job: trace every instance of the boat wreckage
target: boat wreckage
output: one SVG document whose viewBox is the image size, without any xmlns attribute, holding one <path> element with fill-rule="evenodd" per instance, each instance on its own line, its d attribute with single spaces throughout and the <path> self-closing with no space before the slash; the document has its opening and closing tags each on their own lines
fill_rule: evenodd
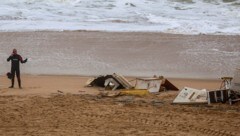
<svg viewBox="0 0 240 136">
<path fill-rule="evenodd" d="M 237 69 L 235 72 L 234 77 L 223 77 L 221 78 L 222 82 L 220 88 L 216 90 L 210 90 L 208 91 L 205 89 L 200 90 L 187 87 L 183 88 L 174 100 L 173 103 L 176 104 L 195 104 L 206 103 L 210 104 L 215 103 L 224 103 L 229 102 L 230 105 L 238 101 L 240 101 L 240 69 Z"/>
<path fill-rule="evenodd" d="M 129 81 L 124 77 L 115 73 L 111 74 L 113 75 L 99 76 L 88 80 L 86 86 L 90 86 L 101 87 L 105 90 L 112 90 L 112 91 L 120 89 L 120 92 L 110 92 L 115 96 L 119 94 L 140 95 L 145 95 L 149 93 L 156 93 L 164 91 L 173 90 L 178 91 L 179 89 L 168 80 L 162 76 L 158 77 L 157 76 L 146 78 L 137 78 L 131 81 Z M 240 68 L 235 71 L 234 77 L 221 77 L 222 82 L 220 88 L 215 90 L 209 90 L 203 89 L 201 90 L 188 87 L 184 87 L 179 93 L 175 99 L 174 98 L 173 104 L 205 104 L 220 103 L 218 102 L 224 103 L 229 102 L 230 105 L 240 100 Z M 130 82 L 135 81 L 134 85 Z"/>
<path fill-rule="evenodd" d="M 151 93 L 156 93 L 160 91 L 174 90 L 176 91 L 180 90 L 168 80 L 163 77 L 164 76 L 157 77 L 155 76 L 151 78 L 137 78 L 133 80 L 130 82 L 126 78 L 121 75 L 115 73 L 111 74 L 113 75 L 99 76 L 95 78 L 92 78 L 87 81 L 86 86 L 90 87 L 91 86 L 100 87 L 104 87 L 106 91 L 107 90 L 111 90 L 113 91 L 119 89 L 127 89 L 128 91 L 132 90 L 133 91 L 139 90 L 140 91 L 146 90 Z M 135 81 L 135 86 L 134 84 L 133 86 L 131 82 L 133 81 Z"/>
<path fill-rule="evenodd" d="M 115 73 L 114 73 L 111 75 L 102 76 L 102 75 L 95 78 L 92 78 L 87 81 L 86 86 L 90 87 L 92 86 L 99 87 L 103 87 L 107 90 L 112 89 L 110 90 L 123 89 L 130 89 L 134 88 L 130 82 L 124 77 Z"/>
</svg>

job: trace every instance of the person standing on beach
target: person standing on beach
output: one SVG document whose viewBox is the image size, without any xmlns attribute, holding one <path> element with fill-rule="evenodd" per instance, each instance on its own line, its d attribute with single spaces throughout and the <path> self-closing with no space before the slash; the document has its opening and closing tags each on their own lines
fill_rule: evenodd
<svg viewBox="0 0 240 136">
<path fill-rule="evenodd" d="M 19 88 L 22 89 L 20 75 L 20 62 L 22 63 L 26 63 L 28 59 L 26 58 L 24 61 L 22 58 L 18 53 L 17 55 L 17 50 L 15 49 L 13 49 L 13 51 L 11 55 L 7 60 L 9 62 L 11 59 L 11 73 L 12 77 L 11 79 L 12 85 L 8 88 L 14 88 L 14 84 L 15 72 L 18 80 L 18 82 Z"/>
</svg>

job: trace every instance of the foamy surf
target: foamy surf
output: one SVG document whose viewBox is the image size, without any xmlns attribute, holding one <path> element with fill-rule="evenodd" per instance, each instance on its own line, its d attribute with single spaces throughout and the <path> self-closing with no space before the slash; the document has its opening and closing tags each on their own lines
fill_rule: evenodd
<svg viewBox="0 0 240 136">
<path fill-rule="evenodd" d="M 240 35 L 240 17 L 239 10 L 240 0 L 140 0 L 90 0 L 12 0 L 2 0 L 0 3 L 0 31 L 61 31 L 68 30 L 72 31 L 76 30 L 105 31 L 118 31 L 122 32 L 131 31 L 154 32 L 189 34 L 221 34 Z"/>
</svg>

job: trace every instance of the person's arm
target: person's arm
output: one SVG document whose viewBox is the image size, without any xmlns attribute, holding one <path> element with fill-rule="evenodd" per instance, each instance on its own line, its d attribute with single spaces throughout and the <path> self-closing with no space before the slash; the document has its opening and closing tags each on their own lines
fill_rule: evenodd
<svg viewBox="0 0 240 136">
<path fill-rule="evenodd" d="M 24 61 L 20 55 L 19 54 L 19 59 L 21 63 L 26 63 L 28 59 L 26 58 Z"/>
<path fill-rule="evenodd" d="M 22 63 L 26 63 L 28 59 L 27 58 L 24 60 L 23 61 Z"/>
<path fill-rule="evenodd" d="M 12 58 L 12 55 L 8 57 L 10 58 L 7 59 L 8 63 Z"/>
</svg>

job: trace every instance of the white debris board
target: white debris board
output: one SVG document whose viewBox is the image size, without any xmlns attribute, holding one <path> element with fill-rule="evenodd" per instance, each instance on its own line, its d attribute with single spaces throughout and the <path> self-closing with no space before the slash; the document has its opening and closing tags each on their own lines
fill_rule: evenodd
<svg viewBox="0 0 240 136">
<path fill-rule="evenodd" d="M 187 87 L 184 87 L 178 95 L 173 102 L 173 103 L 186 104 L 201 103 L 207 103 L 207 93 L 206 89 L 204 89 L 200 90 Z"/>
<path fill-rule="evenodd" d="M 135 89 L 146 89 L 150 92 L 152 93 L 157 92 L 159 92 L 162 81 L 161 79 L 157 78 L 137 78 L 136 81 Z"/>
</svg>

